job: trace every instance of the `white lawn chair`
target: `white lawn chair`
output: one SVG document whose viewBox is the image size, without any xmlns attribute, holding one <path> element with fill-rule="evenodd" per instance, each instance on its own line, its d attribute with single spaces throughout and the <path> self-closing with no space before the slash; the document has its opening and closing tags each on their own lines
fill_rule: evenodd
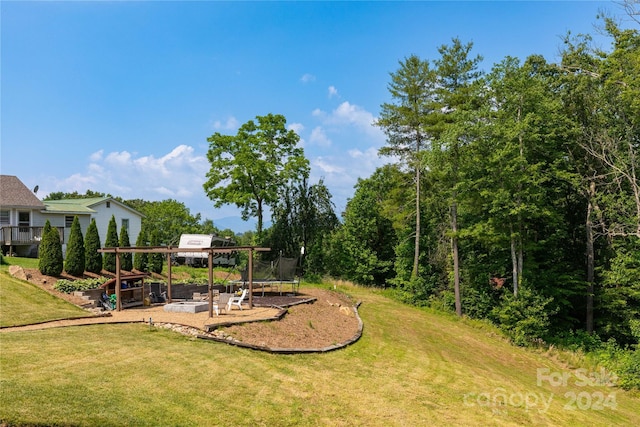
<svg viewBox="0 0 640 427">
<path fill-rule="evenodd" d="M 239 296 L 233 296 L 228 300 L 226 308 L 227 308 L 227 312 L 231 311 L 232 306 L 236 306 L 241 310 L 242 310 L 242 306 L 241 305 L 243 302 L 248 292 L 248 289 L 243 289 L 241 295 Z"/>
</svg>

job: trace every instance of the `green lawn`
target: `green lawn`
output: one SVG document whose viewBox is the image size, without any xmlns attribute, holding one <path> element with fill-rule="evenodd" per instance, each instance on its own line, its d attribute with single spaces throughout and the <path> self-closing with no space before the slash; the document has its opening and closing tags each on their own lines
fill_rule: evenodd
<svg viewBox="0 0 640 427">
<path fill-rule="evenodd" d="M 0 334 L 0 422 L 10 425 L 145 426 L 263 426 L 320 425 L 324 426 L 525 425 L 625 426 L 640 425 L 640 396 L 601 384 L 592 370 L 576 371 L 580 366 L 567 366 L 541 353 L 511 346 L 490 326 L 400 304 L 377 291 L 345 285 L 338 287 L 363 302 L 359 310 L 365 325 L 363 337 L 351 347 L 326 354 L 274 355 L 191 338 L 143 325 L 98 325 L 25 332 L 4 332 Z M 0 299 L 1 313 L 19 301 Z M 38 297 L 26 296 L 19 304 L 30 305 Z M 7 277 L 1 272 L 2 289 Z"/>
<path fill-rule="evenodd" d="M 7 268 L 1 268 L 0 273 L 0 327 L 22 325 L 58 319 L 81 317 L 86 316 L 88 313 L 80 308 L 48 293 L 28 282 L 15 279 L 6 272 Z"/>
</svg>

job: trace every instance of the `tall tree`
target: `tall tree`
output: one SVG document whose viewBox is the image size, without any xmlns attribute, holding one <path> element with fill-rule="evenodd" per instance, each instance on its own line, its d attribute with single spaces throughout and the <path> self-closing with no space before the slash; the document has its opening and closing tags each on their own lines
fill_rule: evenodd
<svg viewBox="0 0 640 427">
<path fill-rule="evenodd" d="M 478 68 L 482 56 L 470 57 L 472 43 L 463 44 L 458 38 L 454 38 L 451 44 L 439 47 L 440 58 L 434 61 L 436 77 L 436 94 L 439 105 L 432 115 L 440 124 L 440 131 L 433 143 L 437 146 L 434 166 L 444 174 L 446 181 L 445 190 L 450 202 L 450 231 L 456 313 L 462 315 L 460 283 L 459 248 L 458 244 L 459 234 L 458 211 L 459 199 L 458 188 L 462 179 L 464 149 L 474 138 L 473 131 L 478 120 L 476 112 L 480 105 L 479 91 L 481 87 L 478 83 L 482 73 Z"/>
<path fill-rule="evenodd" d="M 558 98 L 552 91 L 552 85 L 547 75 L 550 68 L 542 57 L 532 55 L 521 66 L 518 59 L 509 57 L 494 66 L 487 78 L 487 85 L 493 109 L 490 124 L 490 136 L 482 140 L 489 145 L 483 164 L 486 172 L 480 177 L 489 215 L 490 225 L 498 233 L 507 235 L 511 255 L 513 292 L 516 296 L 523 279 L 525 249 L 527 245 L 527 230 L 538 220 L 549 222 L 553 211 L 548 208 L 547 186 L 552 177 L 553 162 L 558 156 L 559 147 L 555 143 L 558 139 L 555 135 L 562 133 L 562 124 L 559 115 L 561 108 Z"/>
<path fill-rule="evenodd" d="M 43 234 L 39 250 L 39 270 L 42 274 L 52 276 L 58 276 L 62 272 L 64 264 L 60 236 L 58 229 L 51 226 L 48 220 L 47 220 L 43 229 Z"/>
<path fill-rule="evenodd" d="M 142 221 L 143 227 L 149 230 L 157 230 L 160 243 L 168 245 L 177 245 L 181 234 L 198 233 L 209 234 L 211 231 L 205 225 L 200 223 L 201 219 L 200 214 L 192 215 L 190 211 L 183 203 L 176 200 L 170 199 L 149 202 L 137 199 L 132 200 L 127 200 L 125 203 L 145 215 Z"/>
<path fill-rule="evenodd" d="M 394 250 L 397 240 L 392 222 L 384 211 L 384 198 L 388 193 L 389 187 L 395 183 L 388 177 L 393 173 L 393 166 L 388 166 L 378 169 L 369 179 L 360 179 L 356 185 L 356 190 L 353 198 L 348 201 L 343 217 L 343 224 L 331 236 L 329 262 L 330 274 L 346 278 L 360 284 L 370 286 L 383 286 L 393 275 L 393 268 L 395 255 Z"/>
<path fill-rule="evenodd" d="M 134 254 L 133 265 L 134 269 L 141 271 L 148 271 L 148 254 L 143 252 L 138 252 Z M 136 247 L 144 247 L 148 246 L 146 228 L 143 227 L 141 231 L 138 235 L 136 243 Z"/>
<path fill-rule="evenodd" d="M 328 236 L 338 225 L 339 221 L 334 212 L 334 206 L 331 200 L 331 194 L 321 179 L 318 184 L 309 185 L 306 178 L 300 184 L 286 187 L 281 193 L 280 201 L 274 206 L 272 216 L 274 223 L 267 232 L 262 244 L 272 248 L 272 253 L 277 253 L 281 251 L 288 257 L 301 257 L 301 265 L 306 268 L 305 260 L 309 259 L 313 260 L 314 272 L 322 272 L 324 268 L 322 248 L 324 235 Z"/>
<path fill-rule="evenodd" d="M 67 245 L 66 257 L 64 263 L 64 270 L 69 274 L 76 276 L 81 276 L 85 270 L 85 251 L 84 242 L 78 217 L 76 215 L 73 220 Z"/>
<path fill-rule="evenodd" d="M 89 225 L 85 238 L 85 270 L 94 273 L 98 274 L 102 271 L 103 261 L 102 253 L 97 251 L 102 247 L 96 222 L 94 217 Z"/>
<path fill-rule="evenodd" d="M 150 271 L 156 273 L 161 274 L 163 267 L 163 262 L 164 262 L 162 253 L 151 253 L 149 256 L 149 267 Z M 150 240 L 150 246 L 155 247 L 160 246 L 159 241 L 159 234 L 157 230 L 152 230 Z"/>
<path fill-rule="evenodd" d="M 257 231 L 261 234 L 263 227 L 263 219 L 265 208 L 274 206 L 278 200 L 279 191 L 291 181 L 300 180 L 309 176 L 309 163 L 305 156 L 302 148 L 297 146 L 300 137 L 292 130 L 287 130 L 285 116 L 269 114 L 265 116 L 256 116 L 257 123 L 251 120 L 242 125 L 235 136 L 216 133 L 207 139 L 210 145 L 207 155 L 211 168 L 207 174 L 207 180 L 203 185 L 206 194 L 218 208 L 225 204 L 234 204 L 241 209 L 242 218 L 246 220 L 250 217 L 257 217 Z"/>
<path fill-rule="evenodd" d="M 118 247 L 119 245 L 119 240 L 117 232 L 117 226 L 114 214 L 112 216 L 108 225 L 106 238 L 105 243 L 105 247 L 109 248 Z M 103 269 L 112 273 L 116 273 L 116 258 L 117 254 L 113 253 L 105 253 L 103 257 Z"/>
<path fill-rule="evenodd" d="M 401 62 L 399 70 L 391 74 L 391 82 L 388 87 L 393 103 L 384 103 L 381 107 L 380 117 L 377 122 L 387 136 L 387 144 L 379 150 L 381 155 L 398 157 L 406 168 L 412 171 L 415 177 L 415 196 L 414 200 L 415 212 L 414 254 L 412 278 L 418 277 L 421 226 L 420 221 L 420 195 L 421 175 L 424 167 L 422 159 L 422 151 L 428 149 L 432 136 L 427 128 L 429 118 L 435 108 L 435 74 L 429 67 L 429 63 L 413 55 Z"/>
<path fill-rule="evenodd" d="M 613 51 L 607 52 L 592 48 L 590 36 L 566 37 L 561 67 L 569 77 L 565 80 L 565 103 L 567 111 L 575 121 L 579 130 L 575 145 L 570 147 L 570 152 L 575 160 L 580 177 L 576 185 L 587 201 L 586 221 L 587 247 L 587 303 L 586 328 L 589 333 L 594 331 L 595 259 L 594 243 L 598 236 L 605 236 L 608 242 L 618 239 L 625 241 L 630 235 L 640 239 L 640 180 L 638 174 L 640 159 L 637 152 L 640 145 L 640 69 L 640 36 L 635 29 L 622 30 L 610 19 L 605 18 L 605 29 L 613 41 Z"/>
<path fill-rule="evenodd" d="M 132 253 L 126 252 L 121 254 L 121 269 L 127 271 L 131 271 L 133 267 L 132 257 Z M 122 227 L 119 239 L 119 247 L 129 247 L 131 246 L 129 237 L 128 232 L 126 228 Z"/>
</svg>

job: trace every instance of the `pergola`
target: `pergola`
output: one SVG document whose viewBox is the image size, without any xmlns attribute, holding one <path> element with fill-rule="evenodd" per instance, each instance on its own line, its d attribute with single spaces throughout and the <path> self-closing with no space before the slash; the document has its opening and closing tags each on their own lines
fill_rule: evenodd
<svg viewBox="0 0 640 427">
<path fill-rule="evenodd" d="M 162 246 L 158 247 L 112 247 L 99 249 L 98 252 L 105 253 L 112 253 L 116 254 L 116 284 L 115 288 L 116 298 L 116 311 L 122 311 L 120 285 L 121 281 L 120 258 L 120 253 L 157 253 L 166 254 L 167 258 L 168 271 L 167 296 L 169 302 L 171 302 L 172 269 L 171 254 L 184 251 L 184 248 L 180 248 L 168 246 Z M 248 257 L 249 309 L 253 308 L 253 253 L 270 251 L 272 249 L 250 246 L 240 246 L 236 247 L 214 248 L 189 248 L 189 252 L 204 252 L 208 253 L 208 287 L 209 317 L 213 317 L 213 254 L 229 254 L 234 252 L 243 251 L 248 252 Z"/>
</svg>

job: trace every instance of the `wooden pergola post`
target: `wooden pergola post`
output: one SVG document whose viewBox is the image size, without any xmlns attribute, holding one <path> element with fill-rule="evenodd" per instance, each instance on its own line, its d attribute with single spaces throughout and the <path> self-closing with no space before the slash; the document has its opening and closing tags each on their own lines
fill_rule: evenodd
<svg viewBox="0 0 640 427">
<path fill-rule="evenodd" d="M 172 281 L 172 271 L 171 254 L 170 249 L 169 247 L 169 252 L 167 252 L 168 273 L 168 289 L 167 294 L 168 302 L 171 303 L 172 301 L 171 289 Z"/>
<path fill-rule="evenodd" d="M 97 249 L 101 253 L 114 253 L 116 256 L 116 270 L 115 275 L 116 285 L 115 289 L 116 301 L 116 311 L 122 311 L 121 292 L 121 268 L 120 253 L 154 253 L 167 254 L 168 273 L 167 288 L 167 298 L 168 302 L 172 302 L 172 273 L 171 254 L 185 250 L 180 248 L 164 247 L 113 247 Z M 194 252 L 208 252 L 209 282 L 209 314 L 212 318 L 213 282 L 213 253 L 227 254 L 240 251 L 247 251 L 249 255 L 248 263 L 249 299 L 249 309 L 253 308 L 253 256 L 255 251 L 262 252 L 271 250 L 266 248 L 247 246 L 242 246 L 238 247 L 212 248 L 190 248 L 189 251 Z"/>
<path fill-rule="evenodd" d="M 252 309 L 253 307 L 253 248 L 249 248 L 248 261 L 248 268 L 249 290 L 249 308 Z"/>
<path fill-rule="evenodd" d="M 121 311 L 122 307 L 121 300 L 121 285 L 120 258 L 120 254 L 117 247 L 115 251 L 116 271 L 116 282 L 115 286 L 116 300 L 116 311 Z"/>
<path fill-rule="evenodd" d="M 208 254 L 208 300 L 209 318 L 213 318 L 213 253 L 211 250 Z"/>
</svg>

